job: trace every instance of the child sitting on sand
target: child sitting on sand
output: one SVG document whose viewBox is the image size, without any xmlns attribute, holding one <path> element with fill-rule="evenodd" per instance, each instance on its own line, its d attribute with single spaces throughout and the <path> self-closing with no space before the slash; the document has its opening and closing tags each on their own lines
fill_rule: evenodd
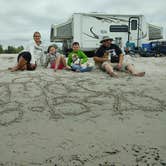
<svg viewBox="0 0 166 166">
<path fill-rule="evenodd" d="M 55 72 L 57 69 L 69 69 L 71 68 L 66 65 L 66 61 L 64 55 L 63 55 L 58 52 L 57 51 L 57 46 L 55 45 L 50 45 L 48 48 L 48 55 L 47 53 L 46 58 L 45 67 L 47 67 L 50 62 L 50 68 L 53 68 Z"/>
<path fill-rule="evenodd" d="M 68 59 L 68 63 L 67 61 L 68 66 L 70 66 L 73 71 L 82 72 L 84 72 L 91 71 L 93 67 L 92 66 L 91 64 L 87 62 L 88 60 L 88 59 L 84 52 L 80 50 L 80 47 L 78 42 L 74 42 L 72 45 L 72 49 L 74 50 L 70 53 L 69 52 Z"/>
<path fill-rule="evenodd" d="M 35 70 L 37 66 L 38 65 L 30 63 L 31 59 L 31 57 L 32 57 L 30 52 L 26 51 L 22 51 L 24 52 L 19 53 L 17 57 L 17 62 L 16 66 L 7 68 L 13 72 L 19 70 L 23 71 L 24 70 Z"/>
</svg>

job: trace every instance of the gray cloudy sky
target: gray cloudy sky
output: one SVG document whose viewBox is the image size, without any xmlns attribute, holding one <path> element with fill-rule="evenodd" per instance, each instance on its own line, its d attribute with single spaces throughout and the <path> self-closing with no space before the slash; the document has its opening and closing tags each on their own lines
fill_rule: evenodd
<svg viewBox="0 0 166 166">
<path fill-rule="evenodd" d="M 166 0 L 105 0 L 91 0 L 87 1 L 79 0 L 9 0 L 11 1 L 5 0 L 0 0 L 0 44 L 5 45 L 23 45 L 28 41 L 32 39 L 32 35 L 34 31 L 40 31 L 42 35 L 42 39 L 45 41 L 49 41 L 50 31 L 51 24 L 60 23 L 64 21 L 70 17 L 72 13 L 77 12 L 101 12 L 113 14 L 143 14 L 150 23 L 164 27 L 165 34 L 166 32 Z"/>
</svg>

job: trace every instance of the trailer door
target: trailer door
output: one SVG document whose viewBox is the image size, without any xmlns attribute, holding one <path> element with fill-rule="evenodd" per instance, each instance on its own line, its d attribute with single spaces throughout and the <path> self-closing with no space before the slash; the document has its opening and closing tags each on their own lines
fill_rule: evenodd
<svg viewBox="0 0 166 166">
<path fill-rule="evenodd" d="M 139 31 L 140 21 L 139 17 L 130 17 L 129 20 L 129 26 L 128 41 L 130 42 L 134 42 L 137 47 L 139 46 Z"/>
</svg>

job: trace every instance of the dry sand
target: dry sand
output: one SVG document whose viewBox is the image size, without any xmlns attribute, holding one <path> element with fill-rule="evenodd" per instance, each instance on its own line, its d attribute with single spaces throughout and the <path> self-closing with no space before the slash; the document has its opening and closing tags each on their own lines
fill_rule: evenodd
<svg viewBox="0 0 166 166">
<path fill-rule="evenodd" d="M 96 69 L 88 73 L 76 73 L 64 70 L 55 72 L 50 69 L 43 69 L 39 67 L 36 71 L 28 71 L 11 73 L 7 68 L 13 65 L 16 60 L 16 55 L 0 55 L 0 166 L 166 166 L 166 57 L 156 58 L 138 58 L 128 57 L 127 61 L 133 63 L 138 70 L 147 72 L 145 77 L 140 78 L 131 76 L 120 72 L 120 78 L 111 78 L 106 74 Z"/>
</svg>

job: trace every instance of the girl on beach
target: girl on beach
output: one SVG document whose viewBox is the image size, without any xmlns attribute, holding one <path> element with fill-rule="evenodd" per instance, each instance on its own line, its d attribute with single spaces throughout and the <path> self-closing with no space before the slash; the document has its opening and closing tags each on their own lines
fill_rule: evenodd
<svg viewBox="0 0 166 166">
<path fill-rule="evenodd" d="M 56 71 L 58 70 L 56 69 L 71 69 L 69 68 L 71 67 L 67 66 L 66 61 L 64 55 L 63 55 L 58 52 L 57 51 L 57 46 L 55 45 L 50 45 L 48 48 L 48 55 L 47 53 L 46 58 L 45 67 L 49 66 L 47 65 L 50 64 L 50 68 L 53 68 L 55 72 Z"/>
<path fill-rule="evenodd" d="M 30 52 L 25 51 L 21 52 L 19 55 L 18 53 L 17 62 L 16 66 L 8 68 L 11 72 L 12 72 L 19 70 L 23 70 L 21 71 L 26 70 L 35 70 L 37 65 L 32 63 L 30 63 L 31 59 L 31 55 Z"/>
</svg>

